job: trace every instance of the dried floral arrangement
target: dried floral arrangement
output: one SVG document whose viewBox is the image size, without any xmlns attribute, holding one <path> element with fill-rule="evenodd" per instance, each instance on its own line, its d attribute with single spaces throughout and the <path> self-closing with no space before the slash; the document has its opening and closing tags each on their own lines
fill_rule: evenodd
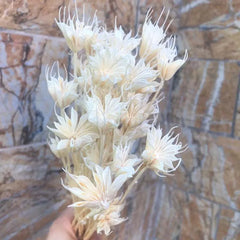
<svg viewBox="0 0 240 240">
<path fill-rule="evenodd" d="M 55 103 L 56 122 L 54 122 L 54 127 L 48 127 L 55 137 L 49 137 L 49 144 L 52 151 L 62 162 L 66 177 L 62 184 L 71 194 L 73 203 L 69 206 L 74 208 L 74 216 L 73 226 L 78 234 L 82 236 L 84 240 L 88 240 L 94 232 L 110 235 L 112 227 L 121 223 L 127 219 L 120 216 L 127 196 L 136 182 L 146 170 L 152 170 L 160 176 L 165 176 L 177 169 L 181 161 L 179 155 L 185 148 L 178 139 L 179 135 L 174 136 L 173 128 L 164 136 L 161 128 L 157 124 L 159 97 L 164 83 L 173 77 L 176 72 L 185 62 L 187 58 L 187 51 L 182 59 L 175 60 L 177 54 L 175 37 L 166 34 L 169 25 L 166 24 L 168 15 L 163 19 L 164 9 L 156 22 L 152 23 L 151 18 L 152 10 L 148 11 L 140 37 L 132 37 L 131 32 L 127 33 L 115 23 L 114 30 L 108 31 L 98 20 L 95 14 L 91 20 L 86 18 L 84 11 L 81 19 L 78 14 L 76 7 L 73 15 L 65 8 L 60 11 L 59 20 L 56 21 L 71 51 L 73 72 L 70 80 L 60 75 L 58 64 L 56 73 L 48 68 L 46 74 L 48 89 Z M 146 140 L 145 149 L 141 154 L 134 151 L 139 139 Z M 158 23 L 163 20 L 161 27 Z"/>
</svg>

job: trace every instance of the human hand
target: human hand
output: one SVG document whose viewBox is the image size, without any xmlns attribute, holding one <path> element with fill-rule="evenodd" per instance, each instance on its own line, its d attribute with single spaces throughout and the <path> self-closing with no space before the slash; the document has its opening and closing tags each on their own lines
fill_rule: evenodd
<svg viewBox="0 0 240 240">
<path fill-rule="evenodd" d="M 68 208 L 55 220 L 50 228 L 48 235 L 47 240 L 83 240 L 77 238 L 72 227 L 72 221 L 74 216 L 73 214 L 73 210 L 74 209 Z M 92 240 L 100 240 L 100 237 L 96 234 L 94 234 L 91 239 Z"/>
</svg>

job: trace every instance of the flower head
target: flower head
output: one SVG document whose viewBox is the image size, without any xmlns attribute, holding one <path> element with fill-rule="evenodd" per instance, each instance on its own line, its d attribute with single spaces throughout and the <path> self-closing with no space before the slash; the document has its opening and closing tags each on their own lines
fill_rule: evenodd
<svg viewBox="0 0 240 240">
<path fill-rule="evenodd" d="M 98 138 L 98 134 L 96 129 L 92 124 L 87 121 L 87 116 L 85 115 L 81 116 L 79 120 L 78 119 L 78 115 L 76 111 L 72 107 L 71 112 L 71 118 L 68 117 L 66 113 L 64 113 L 64 117 L 57 115 L 58 122 L 54 122 L 54 124 L 56 128 L 52 128 L 48 127 L 53 133 L 61 139 L 58 143 L 56 149 L 58 150 L 69 149 L 67 148 L 77 149 L 82 147 L 88 144 L 92 143 Z"/>
<path fill-rule="evenodd" d="M 114 204 L 104 211 L 100 213 L 95 215 L 94 218 L 97 222 L 97 233 L 101 233 L 102 231 L 107 235 L 109 235 L 111 232 L 111 227 L 119 224 L 126 220 L 126 218 L 122 218 L 120 217 L 120 213 L 122 210 L 124 206 L 125 205 L 114 205 Z"/>
<path fill-rule="evenodd" d="M 79 66 L 80 71 L 79 78 L 78 76 L 77 80 L 79 87 L 80 91 L 83 93 L 87 92 L 91 87 L 92 85 L 92 75 L 90 69 L 79 61 L 78 68 Z"/>
<path fill-rule="evenodd" d="M 127 103 L 123 102 L 120 101 L 120 98 L 114 98 L 109 94 L 106 95 L 103 104 L 101 100 L 97 95 L 93 94 L 92 98 L 88 96 L 84 103 L 84 107 L 87 113 L 88 117 L 88 121 L 92 123 L 101 128 L 105 126 L 114 127 L 118 126 L 120 122 L 120 118 L 122 113 L 126 110 Z"/>
<path fill-rule="evenodd" d="M 146 65 L 143 59 L 140 59 L 137 63 L 130 67 L 127 75 L 126 76 L 125 90 L 131 91 L 142 92 L 154 92 L 159 85 L 159 83 L 155 81 L 158 75 L 157 76 L 157 71 L 152 69 L 152 67 L 148 64 Z"/>
<path fill-rule="evenodd" d="M 142 157 L 149 168 L 153 169 L 156 173 L 169 173 L 177 169 L 177 168 L 180 164 L 181 160 L 182 159 L 176 156 L 176 155 L 182 152 L 184 149 L 182 146 L 181 142 L 178 142 L 178 135 L 172 138 L 173 132 L 171 129 L 167 135 L 163 136 L 162 131 L 162 129 L 153 127 L 148 131 L 145 149 L 142 154 Z M 178 163 L 174 165 L 175 161 L 176 162 Z"/>
<path fill-rule="evenodd" d="M 136 140 L 138 139 L 146 136 L 149 128 L 150 128 L 150 123 L 149 125 L 148 121 L 143 121 L 142 123 L 137 126 L 132 127 L 128 128 L 124 131 L 121 129 L 115 128 L 114 131 L 114 142 L 116 145 L 119 144 L 126 144 L 130 141 Z"/>
<path fill-rule="evenodd" d="M 140 43 L 140 39 L 131 37 L 131 30 L 130 32 L 126 34 L 120 25 L 119 29 L 115 23 L 115 26 L 114 31 L 109 33 L 107 39 L 108 42 L 110 47 L 113 48 L 117 49 L 123 53 L 127 54 L 134 50 L 139 44 Z"/>
<path fill-rule="evenodd" d="M 46 76 L 48 88 L 48 90 L 53 99 L 57 104 L 60 108 L 64 108 L 72 103 L 78 96 L 77 92 L 77 88 L 78 84 L 76 82 L 72 81 L 68 81 L 67 79 L 63 79 L 60 74 L 58 64 L 57 67 L 57 75 L 52 75 L 52 69 L 49 78 L 49 68 L 47 68 L 46 72 Z"/>
<path fill-rule="evenodd" d="M 146 120 L 147 120 L 150 115 L 159 113 L 158 104 L 157 106 L 158 101 L 154 106 L 151 102 L 149 104 L 149 96 L 144 94 L 136 94 L 132 99 L 127 110 L 122 117 L 122 123 L 124 127 L 133 128 L 144 122 Z"/>
<path fill-rule="evenodd" d="M 142 38 L 140 48 L 139 56 L 143 58 L 148 62 L 154 60 L 157 56 L 159 48 L 163 42 L 163 41 L 166 36 L 166 34 L 164 28 L 168 15 L 167 13 L 167 16 L 162 26 L 158 26 L 159 21 L 164 13 L 164 8 L 161 13 L 157 22 L 153 24 L 151 21 L 151 9 L 148 13 L 145 20 L 142 31 Z"/>
<path fill-rule="evenodd" d="M 71 174 L 66 171 L 69 177 L 74 180 L 77 185 L 76 187 L 64 186 L 68 190 L 73 194 L 78 197 L 80 201 L 76 202 L 69 206 L 76 207 L 80 207 L 85 206 L 91 208 L 96 208 L 101 210 L 106 209 L 110 206 L 110 204 L 116 201 L 118 192 L 127 179 L 127 175 L 121 175 L 112 180 L 112 175 L 111 171 L 109 167 L 103 168 L 97 165 L 93 165 L 96 166 L 92 169 L 92 173 L 94 181 L 93 183 L 88 177 L 82 175 L 78 176 Z"/>
<path fill-rule="evenodd" d="M 120 146 L 115 146 L 114 149 L 113 161 L 111 164 L 111 168 L 113 172 L 115 172 L 117 176 L 123 174 L 127 174 L 128 177 L 132 177 L 135 173 L 136 171 L 134 168 L 141 160 L 134 155 L 131 155 L 130 152 L 130 145 L 122 146 L 124 145 L 118 145 Z"/>
<path fill-rule="evenodd" d="M 95 42 L 96 41 L 99 30 L 98 25 L 98 21 L 96 16 L 95 14 L 92 21 L 89 25 L 85 23 L 85 18 L 84 7 L 83 10 L 83 16 L 82 21 L 80 21 L 78 15 L 76 7 L 75 9 L 75 13 L 72 17 L 69 9 L 68 11 L 68 16 L 66 20 L 66 6 L 63 10 L 63 20 L 60 15 L 61 14 L 61 10 L 60 8 L 59 15 L 59 21 L 55 20 L 58 26 L 62 32 L 64 37 L 65 38 L 69 48 L 74 52 L 77 52 L 83 49 L 87 50 L 85 51 L 90 53 L 91 47 Z"/>
<path fill-rule="evenodd" d="M 186 61 L 188 56 L 187 51 L 186 51 L 183 59 L 174 60 L 177 55 L 177 51 L 175 45 L 175 37 L 171 37 L 173 38 L 168 39 L 165 44 L 161 47 L 158 53 L 157 60 L 157 68 L 159 72 L 160 78 L 163 80 L 167 80 L 171 79 L 176 72 Z"/>
<path fill-rule="evenodd" d="M 66 149 L 60 149 L 58 146 L 60 141 L 61 141 L 56 135 L 55 138 L 51 138 L 50 136 L 48 143 L 48 144 L 52 152 L 55 156 L 59 158 L 64 157 L 68 155 L 68 152 L 64 150 Z"/>
<path fill-rule="evenodd" d="M 99 84 L 102 86 L 106 85 L 107 86 L 110 84 L 115 84 L 121 81 L 123 78 L 130 63 L 133 59 L 132 55 L 128 54 L 124 55 L 120 54 L 118 50 L 117 49 L 109 48 L 103 48 L 96 52 L 95 56 L 90 56 L 89 59 L 89 66 L 92 71 L 93 77 L 95 84 Z"/>
</svg>

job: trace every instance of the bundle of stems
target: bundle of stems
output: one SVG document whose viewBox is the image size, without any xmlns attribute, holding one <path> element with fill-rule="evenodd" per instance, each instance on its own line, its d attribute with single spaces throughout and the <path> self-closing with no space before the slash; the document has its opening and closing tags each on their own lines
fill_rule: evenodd
<svg viewBox="0 0 240 240">
<path fill-rule="evenodd" d="M 177 59 L 176 40 L 174 36 L 167 36 L 166 32 L 169 26 L 167 24 L 168 14 L 163 10 L 158 20 L 153 24 L 151 20 L 152 10 L 148 11 L 140 36 L 132 36 L 131 32 L 126 33 L 121 26 L 118 27 L 116 22 L 113 30 L 108 31 L 104 25 L 99 22 L 95 14 L 92 19 L 86 19 L 83 7 L 83 17 L 79 17 L 77 7 L 72 15 L 68 9 L 64 8 L 60 10 L 59 17 L 56 21 L 71 51 L 73 72 L 70 73 L 71 79 L 66 78 L 70 74 L 60 75 L 58 63 L 46 71 L 48 90 L 55 102 L 55 108 L 56 120 L 49 129 L 53 136 L 49 138 L 49 145 L 53 153 L 62 160 L 66 178 L 61 184 L 72 194 L 72 203 L 69 207 L 74 207 L 75 213 L 73 225 L 77 232 L 84 240 L 88 240 L 95 231 L 100 234 L 110 235 L 113 226 L 117 225 L 126 220 L 121 216 L 121 212 L 124 207 L 126 198 L 136 182 L 146 170 L 152 170 L 161 177 L 168 175 L 179 166 L 181 159 L 178 154 L 185 150 L 172 128 L 165 136 L 157 122 L 159 111 L 158 107 L 161 90 L 165 82 L 172 78 L 175 73 L 185 62 L 187 58 L 187 51 L 183 59 Z M 140 153 L 135 151 L 139 139 L 145 140 L 145 150 Z"/>
</svg>

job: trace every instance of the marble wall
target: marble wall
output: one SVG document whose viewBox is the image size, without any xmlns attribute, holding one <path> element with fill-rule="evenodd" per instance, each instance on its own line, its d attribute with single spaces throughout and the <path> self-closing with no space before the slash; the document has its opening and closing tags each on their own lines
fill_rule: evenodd
<svg viewBox="0 0 240 240">
<path fill-rule="evenodd" d="M 178 47 L 180 55 L 184 53 L 185 48 L 189 49 L 189 61 L 165 87 L 165 98 L 161 104 L 161 122 L 165 129 L 177 124 L 182 134 L 182 141 L 188 144 L 189 148 L 183 155 L 183 161 L 175 176 L 160 179 L 154 175 L 146 174 L 134 193 L 128 200 L 128 207 L 124 210 L 130 220 L 116 228 L 116 232 L 110 239 L 131 240 L 240 240 L 240 83 L 239 79 L 240 69 L 240 0 L 115 0 L 89 1 L 78 0 L 78 6 L 85 2 L 89 14 L 98 8 L 98 15 L 109 27 L 113 26 L 115 15 L 120 24 L 124 25 L 126 30 L 132 29 L 136 32 L 143 22 L 146 11 L 152 6 L 156 19 L 164 4 L 171 12 L 170 16 L 175 19 L 169 31 L 177 34 Z M 45 67 L 57 60 L 62 64 L 68 65 L 69 52 L 54 21 L 60 7 L 69 4 L 69 0 L 0 0 L 0 211 L 0 240 L 37 240 L 44 239 L 52 221 L 69 202 L 67 192 L 60 186 L 61 165 L 48 148 L 46 142 L 48 134 L 46 126 L 52 119 L 53 103 L 46 89 L 45 74 Z"/>
</svg>

